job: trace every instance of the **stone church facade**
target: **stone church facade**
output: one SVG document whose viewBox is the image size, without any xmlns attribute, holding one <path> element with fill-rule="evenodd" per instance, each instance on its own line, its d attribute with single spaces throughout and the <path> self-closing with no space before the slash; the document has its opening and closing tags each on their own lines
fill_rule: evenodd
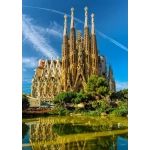
<svg viewBox="0 0 150 150">
<path fill-rule="evenodd" d="M 115 82 L 113 75 L 113 71 L 111 65 L 109 68 L 109 72 L 107 73 L 107 64 L 105 56 L 100 55 L 98 50 L 95 30 L 94 23 L 94 14 L 91 15 L 91 32 L 89 31 L 88 18 L 88 9 L 86 6 L 85 9 L 84 36 L 83 38 L 81 30 L 78 30 L 76 35 L 76 32 L 74 22 L 74 8 L 71 8 L 71 17 L 70 32 L 70 36 L 68 35 L 67 28 L 67 15 L 64 16 L 64 28 L 62 48 L 62 59 L 57 58 L 57 60 L 51 59 L 52 60 L 45 59 L 47 60 L 39 60 L 38 66 L 35 70 L 35 74 L 32 80 L 31 96 L 40 98 L 43 101 L 52 101 L 54 97 L 58 94 L 63 91 L 73 91 L 78 92 L 82 89 L 85 90 L 87 81 L 89 77 L 93 74 L 103 77 L 108 81 L 109 87 L 114 93 L 116 91 L 116 87 Z"/>
</svg>

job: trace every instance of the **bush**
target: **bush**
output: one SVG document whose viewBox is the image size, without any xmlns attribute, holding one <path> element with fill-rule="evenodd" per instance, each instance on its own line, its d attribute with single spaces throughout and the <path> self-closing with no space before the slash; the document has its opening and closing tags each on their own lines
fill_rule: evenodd
<svg viewBox="0 0 150 150">
<path fill-rule="evenodd" d="M 70 114 L 70 111 L 68 109 L 62 108 L 55 108 L 54 110 L 53 108 L 53 113 L 56 114 L 63 116 L 66 116 Z"/>
<path fill-rule="evenodd" d="M 74 92 L 69 91 L 71 92 L 63 92 L 59 94 L 54 98 L 53 103 L 57 106 L 65 106 L 65 103 L 69 103 L 73 101 L 74 98 L 76 98 L 76 93 Z"/>
<path fill-rule="evenodd" d="M 91 111 L 90 114 L 90 116 L 100 116 L 101 112 L 102 111 L 96 110 L 95 111 Z"/>
<path fill-rule="evenodd" d="M 99 108 L 97 108 L 98 111 L 102 113 L 102 112 L 106 113 L 109 113 L 111 109 L 110 105 L 108 104 L 106 100 L 100 100 L 99 104 Z"/>
<path fill-rule="evenodd" d="M 82 115 L 87 116 L 100 116 L 101 112 L 103 112 L 99 109 L 98 109 L 94 111 L 85 112 L 81 112 Z"/>
<path fill-rule="evenodd" d="M 76 107 L 74 111 L 75 114 L 81 113 L 81 112 L 80 108 Z"/>
<path fill-rule="evenodd" d="M 118 108 L 115 109 L 110 113 L 118 116 L 123 116 L 128 114 L 128 104 L 126 100 L 125 102 L 123 102 L 120 104 L 119 104 Z"/>
<path fill-rule="evenodd" d="M 121 116 L 123 112 L 118 109 L 113 110 L 111 113 L 112 114 L 113 114 L 117 116 Z"/>
</svg>

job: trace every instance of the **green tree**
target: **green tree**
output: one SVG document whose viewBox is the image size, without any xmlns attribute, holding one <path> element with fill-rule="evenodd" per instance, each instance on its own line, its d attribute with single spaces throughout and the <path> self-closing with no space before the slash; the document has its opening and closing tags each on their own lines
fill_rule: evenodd
<svg viewBox="0 0 150 150">
<path fill-rule="evenodd" d="M 105 96 L 109 94 L 108 84 L 105 78 L 99 77 L 97 81 L 97 87 L 96 91 L 98 95 L 102 95 Z"/>
<path fill-rule="evenodd" d="M 95 94 L 97 90 L 97 86 L 98 76 L 96 75 L 91 75 L 88 79 L 88 80 L 86 88 L 87 92 L 90 92 Z"/>
<path fill-rule="evenodd" d="M 123 116 L 127 114 L 128 114 L 128 101 L 127 100 L 125 101 L 121 101 L 123 102 L 119 103 L 118 107 L 111 112 L 111 113 L 116 115 Z"/>
<path fill-rule="evenodd" d="M 111 101 L 112 100 L 116 100 L 117 99 L 117 95 L 116 92 L 112 92 L 110 96 Z"/>
<path fill-rule="evenodd" d="M 76 99 L 75 97 L 74 101 L 77 105 L 78 103 L 87 101 L 95 99 L 92 97 L 92 93 L 88 92 L 84 92 L 82 89 L 80 92 L 76 94 Z"/>
<path fill-rule="evenodd" d="M 67 103 L 73 102 L 74 98 L 76 98 L 76 93 L 74 92 L 63 92 L 59 94 L 54 98 L 53 103 L 59 106 L 65 106 L 66 102 Z"/>
<path fill-rule="evenodd" d="M 22 110 L 24 110 L 28 108 L 29 108 L 30 104 L 29 103 L 28 97 L 24 94 L 22 94 Z"/>
<path fill-rule="evenodd" d="M 84 100 L 87 101 L 91 100 L 95 100 L 94 95 L 92 92 L 84 92 L 83 95 Z"/>
<path fill-rule="evenodd" d="M 95 108 L 96 108 L 100 105 L 99 104 L 97 101 L 93 101 L 92 103 L 92 107 Z"/>
<path fill-rule="evenodd" d="M 75 99 L 74 98 L 74 103 L 79 104 L 79 103 L 84 101 L 83 95 L 81 93 L 77 93 L 77 95 Z"/>
<path fill-rule="evenodd" d="M 99 108 L 101 111 L 102 112 L 109 112 L 110 110 L 110 106 L 106 100 L 100 100 L 99 104 Z"/>
<path fill-rule="evenodd" d="M 96 97 L 96 95 L 101 96 L 105 96 L 109 94 L 108 84 L 105 78 L 99 77 L 96 75 L 91 75 L 89 79 L 88 80 L 86 89 L 88 93 L 89 92 L 95 95 Z"/>
<path fill-rule="evenodd" d="M 109 90 L 108 87 L 103 86 L 99 86 L 101 87 L 97 88 L 97 95 L 104 96 L 108 95 L 109 94 Z"/>
<path fill-rule="evenodd" d="M 119 91 L 116 93 L 117 100 L 118 99 L 122 101 L 124 101 L 128 100 L 128 89 L 124 89 Z"/>
<path fill-rule="evenodd" d="M 128 101 L 128 89 L 122 89 L 124 90 L 119 90 L 121 91 L 111 93 L 110 98 L 111 100 L 116 101 L 117 99 L 121 101 Z"/>
</svg>

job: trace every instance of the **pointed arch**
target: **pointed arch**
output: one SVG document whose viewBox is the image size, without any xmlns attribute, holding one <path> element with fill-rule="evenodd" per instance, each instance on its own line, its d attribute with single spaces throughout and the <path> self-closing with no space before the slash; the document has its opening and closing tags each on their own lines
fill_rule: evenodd
<svg viewBox="0 0 150 150">
<path fill-rule="evenodd" d="M 81 89 L 85 90 L 85 84 L 86 84 L 84 80 L 84 76 L 81 74 L 80 73 L 77 77 L 76 82 L 74 89 L 76 92 L 80 92 Z"/>
</svg>

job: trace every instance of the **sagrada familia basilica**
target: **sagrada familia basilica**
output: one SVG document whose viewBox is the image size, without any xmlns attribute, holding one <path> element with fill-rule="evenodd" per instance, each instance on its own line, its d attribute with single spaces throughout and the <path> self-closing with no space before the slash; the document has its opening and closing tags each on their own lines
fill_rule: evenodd
<svg viewBox="0 0 150 150">
<path fill-rule="evenodd" d="M 82 89 L 85 90 L 87 81 L 89 77 L 93 74 L 103 77 L 107 80 L 109 85 L 109 89 L 115 92 L 116 90 L 115 80 L 114 80 L 112 67 L 110 65 L 107 73 L 107 65 L 106 58 L 99 54 L 98 50 L 95 30 L 94 23 L 94 14 L 91 14 L 91 32 L 89 31 L 88 18 L 88 9 L 86 6 L 85 8 L 84 37 L 82 37 L 82 33 L 79 29 L 77 32 L 77 38 L 76 35 L 74 20 L 74 8 L 71 8 L 71 19 L 70 32 L 70 36 L 68 35 L 67 30 L 67 15 L 64 16 L 64 28 L 62 48 L 62 59 L 56 58 L 58 59 L 54 60 L 53 56 L 50 61 L 46 57 L 46 60 L 39 59 L 38 66 L 35 70 L 35 74 L 32 80 L 31 96 L 36 98 L 40 98 L 41 101 L 45 101 L 49 102 L 53 100 L 56 95 L 63 91 L 73 91 L 78 92 Z"/>
</svg>

